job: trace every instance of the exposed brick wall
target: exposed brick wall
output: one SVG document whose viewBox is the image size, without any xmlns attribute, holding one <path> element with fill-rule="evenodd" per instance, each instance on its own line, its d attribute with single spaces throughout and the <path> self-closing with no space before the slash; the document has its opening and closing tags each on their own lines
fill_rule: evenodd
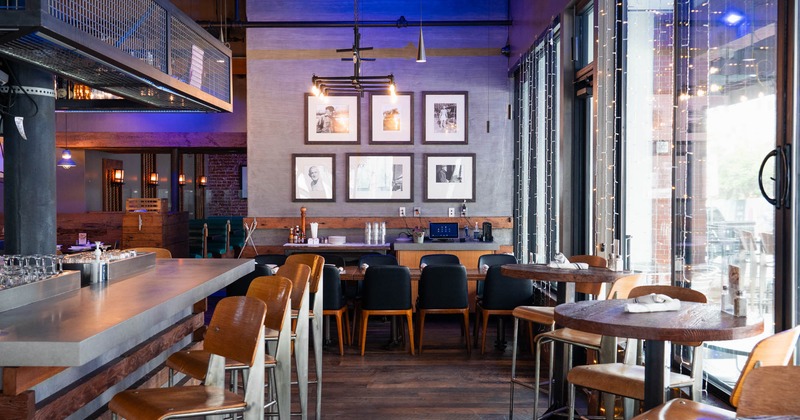
<svg viewBox="0 0 800 420">
<path fill-rule="evenodd" d="M 241 198 L 241 182 L 240 167 L 247 164 L 247 154 L 211 154 L 207 156 L 207 171 L 208 183 L 206 189 L 208 194 L 205 213 L 206 216 L 247 216 L 247 200 Z"/>
</svg>

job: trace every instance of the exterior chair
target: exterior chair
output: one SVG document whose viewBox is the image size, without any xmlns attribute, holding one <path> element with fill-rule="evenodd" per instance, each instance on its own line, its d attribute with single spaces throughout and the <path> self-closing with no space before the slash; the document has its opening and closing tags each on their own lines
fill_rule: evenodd
<svg viewBox="0 0 800 420">
<path fill-rule="evenodd" d="M 510 415 L 513 416 L 513 408 L 515 385 L 521 385 L 534 390 L 534 410 L 538 407 L 540 382 L 541 378 L 541 349 L 543 344 L 551 343 L 549 370 L 548 378 L 552 378 L 553 354 L 553 343 L 558 342 L 567 344 L 567 360 L 572 360 L 572 346 L 579 346 L 589 350 L 600 351 L 601 335 L 579 331 L 569 328 L 552 329 L 536 336 L 535 344 L 533 348 L 535 353 L 534 379 L 533 383 L 527 383 L 516 378 L 516 368 L 518 321 L 519 319 L 542 324 L 549 322 L 551 326 L 555 324 L 551 317 L 555 313 L 538 310 L 543 307 L 518 307 L 512 312 L 515 318 L 514 335 L 514 343 L 512 354 L 511 394 L 510 407 Z M 617 279 L 612 285 L 607 297 L 621 299 L 627 298 L 631 290 L 644 278 L 640 275 L 632 275 Z"/>
<path fill-rule="evenodd" d="M 264 371 L 261 367 L 264 362 L 263 324 L 267 313 L 266 304 L 258 299 L 246 297 L 228 297 L 220 301 L 216 307 L 206 334 L 204 348 L 211 354 L 204 385 L 162 388 L 126 390 L 115 395 L 108 404 L 115 420 L 118 415 L 128 419 L 159 419 L 243 413 L 245 419 L 263 418 L 264 382 Z M 251 367 L 244 397 L 222 388 L 225 377 L 224 366 L 227 358 Z"/>
<path fill-rule="evenodd" d="M 800 367 L 790 366 L 800 331 L 800 325 L 792 329 L 781 332 L 765 338 L 755 345 L 749 356 L 731 393 L 730 404 L 738 410 L 733 412 L 682 398 L 673 399 L 634 418 L 636 420 L 659 419 L 727 419 L 762 416 L 783 416 L 800 414 L 800 407 L 798 403 L 796 387 L 800 379 Z"/>
<path fill-rule="evenodd" d="M 294 263 L 307 264 L 311 269 L 311 276 L 309 280 L 309 290 L 310 296 L 314 296 L 314 299 L 310 300 L 309 304 L 313 303 L 309 310 L 309 316 L 311 323 L 311 330 L 313 337 L 313 342 L 316 379 L 308 382 L 316 385 L 316 418 L 321 418 L 322 390 L 322 361 L 323 335 L 323 312 L 324 292 L 322 287 L 323 269 L 325 262 L 325 258 L 316 254 L 294 254 L 287 257 L 286 264 Z"/>
<path fill-rule="evenodd" d="M 420 267 L 422 264 L 429 265 L 443 265 L 447 264 L 450 265 L 454 264 L 458 265 L 460 262 L 458 256 L 450 254 L 429 254 L 421 257 L 420 260 Z"/>
<path fill-rule="evenodd" d="M 602 363 L 591 365 L 578 366 L 571 369 L 567 375 L 569 394 L 569 419 L 573 419 L 575 404 L 575 387 L 579 386 L 597 390 L 601 392 L 638 400 L 644 400 L 644 366 L 631 363 L 626 360 L 626 363 Z M 702 393 L 702 342 L 693 342 L 689 343 L 672 343 L 680 345 L 691 346 L 695 348 L 692 360 L 692 376 L 673 372 L 669 374 L 667 388 L 680 388 L 691 387 L 693 400 L 699 401 Z M 692 289 L 676 286 L 639 286 L 630 291 L 629 297 L 633 298 L 654 293 L 663 294 L 684 301 L 707 303 L 706 296 L 702 293 Z M 630 358 L 630 353 L 635 352 L 638 347 L 635 340 L 629 340 L 626 349 L 626 359 Z"/>
<path fill-rule="evenodd" d="M 485 346 L 489 317 L 494 316 L 511 316 L 514 309 L 519 306 L 529 305 L 533 297 L 533 282 L 530 280 L 518 279 L 504 276 L 500 273 L 501 265 L 492 265 L 488 270 L 486 275 L 483 299 L 477 302 L 476 306 L 475 327 L 475 340 L 480 326 L 481 326 L 481 339 L 480 350 L 483 355 L 485 351 Z"/>
<path fill-rule="evenodd" d="M 411 355 L 415 354 L 413 323 L 412 314 L 411 289 L 410 273 L 408 268 L 403 266 L 370 266 L 365 274 L 362 303 L 357 315 L 357 323 L 360 315 L 360 326 L 361 356 L 365 354 L 365 346 L 369 317 L 373 315 L 383 315 L 387 316 L 398 315 L 405 316 L 407 323 L 408 335 Z"/>
<path fill-rule="evenodd" d="M 422 270 L 418 286 L 418 297 L 417 308 L 419 339 L 419 352 L 422 353 L 425 319 L 427 314 L 461 314 L 463 318 L 463 329 L 468 353 L 471 353 L 471 347 L 469 329 L 469 314 L 466 270 L 464 266 L 460 265 L 429 265 Z"/>
<path fill-rule="evenodd" d="M 292 288 L 292 280 L 279 276 L 262 276 L 254 279 L 247 292 L 248 297 L 258 299 L 266 304 L 268 308 L 267 314 L 264 321 L 264 325 L 267 330 L 281 331 L 286 326 L 284 334 L 287 338 L 284 345 L 285 349 L 276 353 L 281 354 L 281 362 L 288 366 L 290 359 L 288 340 L 289 330 L 290 299 Z M 196 350 L 180 351 L 169 356 L 166 361 L 166 365 L 169 369 L 169 386 L 173 386 L 174 372 L 180 372 L 198 380 L 204 380 L 211 354 L 206 350 Z M 267 354 L 264 358 L 264 366 L 270 371 L 270 390 L 278 389 L 278 398 L 273 398 L 273 402 L 280 401 L 286 407 L 285 418 L 289 415 L 289 375 L 287 370 L 286 379 L 279 384 L 276 379 L 275 370 L 278 363 L 278 356 L 273 357 Z M 237 373 L 247 369 L 247 365 L 233 360 L 226 360 L 225 370 L 231 372 L 232 391 L 236 392 L 238 384 Z M 271 402 L 264 407 L 271 406 Z M 282 407 L 279 402 L 278 408 Z M 286 389 L 281 393 L 282 388 Z"/>
<path fill-rule="evenodd" d="M 153 247 L 137 247 L 128 249 L 133 250 L 138 253 L 141 252 L 150 252 L 155 253 L 155 259 L 161 259 L 172 258 L 172 254 L 169 250 L 165 248 Z"/>
<path fill-rule="evenodd" d="M 338 336 L 338 343 L 340 355 L 344 356 L 344 346 L 342 322 L 342 318 L 344 318 L 344 331 L 348 347 L 351 343 L 351 339 L 349 318 L 347 315 L 347 304 L 338 268 L 330 265 L 326 265 L 323 270 L 323 294 L 324 298 L 323 303 L 323 316 L 335 316 Z"/>
</svg>

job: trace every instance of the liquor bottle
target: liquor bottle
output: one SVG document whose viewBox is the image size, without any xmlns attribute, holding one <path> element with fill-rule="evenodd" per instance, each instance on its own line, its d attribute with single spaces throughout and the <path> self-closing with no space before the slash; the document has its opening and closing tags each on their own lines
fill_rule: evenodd
<svg viewBox="0 0 800 420">
<path fill-rule="evenodd" d="M 295 242 L 294 234 L 294 230 L 290 228 L 289 230 L 288 243 L 290 243 L 290 244 Z"/>
</svg>

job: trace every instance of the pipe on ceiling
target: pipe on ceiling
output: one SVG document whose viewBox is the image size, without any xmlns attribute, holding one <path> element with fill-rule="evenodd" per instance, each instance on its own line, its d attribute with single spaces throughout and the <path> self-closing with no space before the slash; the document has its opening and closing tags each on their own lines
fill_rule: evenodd
<svg viewBox="0 0 800 420">
<path fill-rule="evenodd" d="M 394 21 L 283 21 L 238 21 L 225 23 L 206 21 L 199 21 L 196 23 L 205 28 L 214 28 L 225 26 L 232 28 L 321 28 L 344 27 L 353 27 L 357 25 L 360 27 L 395 27 L 399 28 L 424 26 L 428 27 L 435 26 L 458 26 L 462 27 L 479 26 L 511 26 L 512 20 L 463 20 L 441 21 L 407 21 L 403 15 L 398 20 Z"/>
</svg>

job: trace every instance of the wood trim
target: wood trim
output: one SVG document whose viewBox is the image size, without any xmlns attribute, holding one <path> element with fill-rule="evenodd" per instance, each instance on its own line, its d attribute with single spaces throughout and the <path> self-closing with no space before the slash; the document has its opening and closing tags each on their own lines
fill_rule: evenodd
<svg viewBox="0 0 800 420">
<path fill-rule="evenodd" d="M 99 369 L 89 376 L 83 378 L 72 387 L 66 389 L 62 392 L 47 400 L 43 401 L 32 418 L 43 419 L 63 418 L 66 413 L 73 413 L 84 405 L 112 387 L 126 377 L 204 325 L 204 314 L 200 313 L 186 318 L 149 340 Z"/>
<path fill-rule="evenodd" d="M 7 367 L 3 369 L 3 386 L 2 395 L 19 395 L 35 385 L 53 376 L 66 369 L 65 367 Z M 1 414 L 0 418 L 4 418 Z"/>
<path fill-rule="evenodd" d="M 492 216 L 488 217 L 474 216 L 468 219 L 444 217 L 397 217 L 381 218 L 386 224 L 387 229 L 399 229 L 412 228 L 416 226 L 423 226 L 427 227 L 429 222 L 456 222 L 473 226 L 475 222 L 491 222 L 494 229 L 513 229 L 513 219 L 509 216 Z M 310 216 L 309 220 L 319 223 L 320 229 L 352 229 L 363 228 L 366 222 L 374 222 L 377 217 L 316 217 Z M 258 223 L 257 229 L 286 229 L 299 225 L 300 216 L 295 217 L 245 217 L 245 223 L 252 223 L 254 218 Z"/>
</svg>

